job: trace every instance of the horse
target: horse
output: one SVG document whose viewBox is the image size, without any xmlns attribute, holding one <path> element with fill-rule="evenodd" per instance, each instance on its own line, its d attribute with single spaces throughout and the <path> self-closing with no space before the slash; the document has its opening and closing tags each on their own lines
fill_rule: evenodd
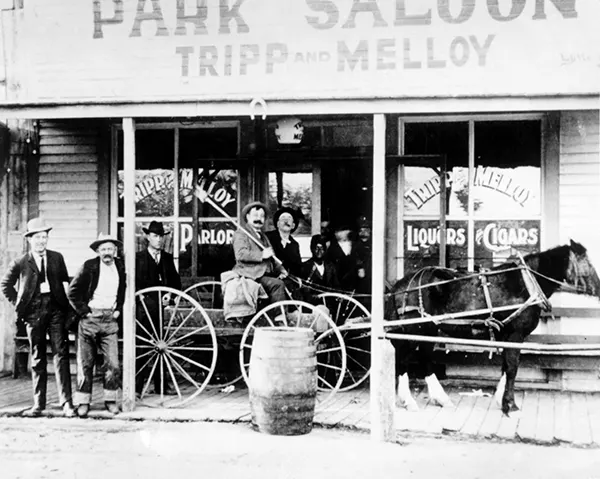
<svg viewBox="0 0 600 479">
<path fill-rule="evenodd" d="M 475 273 L 463 272 L 441 267 L 427 267 L 405 276 L 396 282 L 386 300 L 386 320 L 403 320 L 417 317 L 405 325 L 392 325 L 388 332 L 437 336 L 443 333 L 449 336 L 473 339 L 495 339 L 501 341 L 520 343 L 536 329 L 543 309 L 551 307 L 547 299 L 559 289 L 600 298 L 600 281 L 583 245 L 571 240 L 569 244 L 521 257 L 521 262 L 511 260 L 493 268 Z M 519 409 L 514 401 L 514 384 L 519 365 L 520 349 L 505 349 L 502 353 L 502 374 L 495 396 L 504 414 L 508 416 L 518 414 Z M 416 343 L 395 339 L 391 340 L 396 350 L 397 394 L 397 404 L 411 410 L 419 410 L 410 393 L 407 370 L 408 360 L 416 348 Z M 442 406 L 452 406 L 452 402 L 441 386 L 433 370 L 432 356 L 434 344 L 420 342 L 418 348 L 425 371 L 425 378 L 431 401 Z"/>
</svg>

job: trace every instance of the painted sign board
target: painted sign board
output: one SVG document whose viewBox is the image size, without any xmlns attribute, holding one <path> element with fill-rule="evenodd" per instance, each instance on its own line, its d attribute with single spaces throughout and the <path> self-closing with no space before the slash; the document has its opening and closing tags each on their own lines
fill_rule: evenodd
<svg viewBox="0 0 600 479">
<path fill-rule="evenodd" d="M 145 0 L 27 0 L 15 56 L 26 75 L 17 79 L 23 101 L 100 100 L 164 100 L 265 99 L 413 97 L 598 93 L 600 86 L 600 30 L 596 25 L 600 14 L 600 2 L 594 0 Z"/>
</svg>

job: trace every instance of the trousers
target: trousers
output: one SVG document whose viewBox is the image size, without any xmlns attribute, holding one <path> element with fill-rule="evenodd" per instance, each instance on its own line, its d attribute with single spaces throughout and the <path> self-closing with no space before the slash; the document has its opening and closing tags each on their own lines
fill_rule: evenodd
<svg viewBox="0 0 600 479">
<path fill-rule="evenodd" d="M 105 401 L 117 401 L 117 391 L 121 386 L 121 376 L 118 355 L 118 323 L 113 317 L 113 311 L 109 309 L 94 310 L 80 321 L 78 327 L 77 360 L 77 388 L 75 396 L 75 404 L 90 404 L 91 400 L 94 368 L 99 351 L 104 357 L 103 373 L 103 392 Z"/>
<path fill-rule="evenodd" d="M 49 336 L 53 359 L 58 393 L 61 406 L 70 401 L 72 394 L 68 347 L 68 335 L 65 325 L 65 313 L 49 294 L 42 295 L 37 292 L 32 299 L 27 311 L 21 318 L 25 323 L 30 347 L 31 361 L 31 370 L 34 408 L 46 409 L 47 377 L 47 336 Z"/>
</svg>

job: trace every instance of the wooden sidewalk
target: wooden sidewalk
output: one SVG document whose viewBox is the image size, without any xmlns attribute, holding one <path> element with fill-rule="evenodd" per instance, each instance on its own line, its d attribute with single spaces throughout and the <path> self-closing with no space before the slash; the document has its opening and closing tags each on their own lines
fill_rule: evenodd
<svg viewBox="0 0 600 479">
<path fill-rule="evenodd" d="M 446 388 L 455 406 L 443 409 L 430 403 L 425 386 L 416 386 L 417 402 L 421 409 L 417 412 L 410 412 L 400 408 L 396 409 L 396 426 L 399 437 L 404 438 L 416 435 L 437 436 L 449 435 L 460 439 L 516 441 L 548 445 L 563 444 L 579 447 L 600 447 L 600 393 L 577 393 L 530 390 L 517 392 L 517 402 L 522 412 L 520 418 L 506 418 L 490 396 L 491 390 L 475 391 L 463 388 Z M 225 393 L 218 388 L 208 389 L 182 408 L 155 408 L 141 405 L 133 412 L 119 415 L 121 419 L 150 420 L 184 420 L 238 422 L 250 422 L 248 392 L 245 387 L 236 387 L 233 392 Z M 369 406 L 369 389 L 363 388 L 352 391 L 339 393 L 327 404 L 318 406 L 314 424 L 324 427 L 340 427 L 368 431 L 370 427 Z M 5 377 L 0 379 L 0 416 L 16 416 L 31 405 L 31 383 L 29 378 L 14 379 Z M 95 383 L 91 417 L 104 418 L 112 417 L 103 408 L 101 385 Z M 58 416 L 62 414 L 57 403 L 56 387 L 53 376 L 49 376 L 48 387 L 48 416 Z"/>
</svg>

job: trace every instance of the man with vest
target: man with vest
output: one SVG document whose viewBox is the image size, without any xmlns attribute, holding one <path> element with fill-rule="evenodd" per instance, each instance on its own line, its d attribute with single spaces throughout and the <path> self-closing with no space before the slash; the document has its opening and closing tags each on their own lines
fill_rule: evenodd
<svg viewBox="0 0 600 479">
<path fill-rule="evenodd" d="M 41 217 L 28 221 L 25 237 L 29 244 L 30 252 L 12 262 L 1 282 L 2 293 L 15 308 L 17 315 L 17 320 L 25 323 L 31 354 L 31 372 L 33 384 L 33 407 L 23 414 L 29 417 L 39 417 L 46 406 L 47 372 L 47 335 L 49 336 L 54 362 L 56 380 L 60 403 L 66 417 L 75 416 L 71 400 L 71 379 L 69 366 L 68 335 L 65 325 L 66 315 L 70 308 L 65 291 L 64 284 L 69 282 L 68 272 L 62 254 L 47 249 L 49 232 L 52 228 Z M 18 284 L 18 291 L 14 288 Z"/>
<path fill-rule="evenodd" d="M 86 261 L 73 279 L 69 286 L 68 299 L 80 318 L 78 327 L 77 368 L 77 384 L 76 399 L 78 416 L 87 417 L 90 407 L 92 392 L 93 374 L 98 352 L 102 354 L 104 362 L 104 380 L 103 384 L 105 407 L 111 414 L 118 414 L 117 392 L 121 385 L 120 370 L 118 355 L 118 339 L 119 323 L 122 323 L 122 311 L 125 298 L 126 280 L 124 262 L 117 257 L 118 247 L 123 244 L 115 238 L 101 233 L 96 241 L 90 243 L 90 248 L 97 253 L 97 257 Z"/>
</svg>

